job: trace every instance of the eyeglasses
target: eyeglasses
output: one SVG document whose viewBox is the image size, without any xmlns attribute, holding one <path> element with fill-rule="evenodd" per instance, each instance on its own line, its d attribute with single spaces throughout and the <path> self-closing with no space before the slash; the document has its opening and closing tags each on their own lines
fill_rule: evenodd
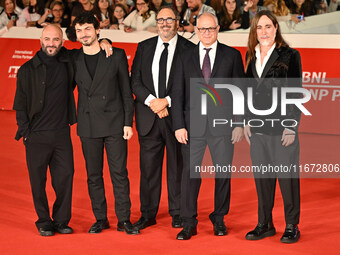
<svg viewBox="0 0 340 255">
<path fill-rule="evenodd" d="M 202 28 L 198 28 L 197 26 L 198 31 L 202 34 L 203 34 L 208 31 L 210 33 L 212 33 L 216 31 L 217 27 L 216 25 L 216 27 Z"/>
<path fill-rule="evenodd" d="M 62 12 L 64 10 L 62 9 L 52 9 L 53 12 Z"/>
<path fill-rule="evenodd" d="M 164 22 L 165 20 L 167 24 L 172 24 L 173 22 L 174 21 L 178 19 L 174 18 L 170 18 L 170 17 L 165 19 L 163 18 L 156 19 L 157 24 L 163 24 Z"/>
<path fill-rule="evenodd" d="M 142 6 L 146 5 L 146 3 L 136 3 L 137 6 Z"/>
</svg>

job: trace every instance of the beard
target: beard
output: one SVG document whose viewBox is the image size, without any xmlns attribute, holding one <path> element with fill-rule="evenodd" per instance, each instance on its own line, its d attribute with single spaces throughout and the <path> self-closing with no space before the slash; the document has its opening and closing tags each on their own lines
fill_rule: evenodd
<svg viewBox="0 0 340 255">
<path fill-rule="evenodd" d="M 165 32 L 163 30 L 159 29 L 158 32 L 159 33 L 161 37 L 163 37 L 167 39 L 172 38 L 176 35 L 177 32 L 176 29 L 172 26 L 165 25 L 161 27 L 162 29 L 165 28 L 169 28 L 169 30 Z"/>
<path fill-rule="evenodd" d="M 199 7 L 199 5 L 197 5 L 191 8 L 192 13 L 193 12 L 194 12 L 198 11 Z"/>
<path fill-rule="evenodd" d="M 81 42 L 83 46 L 92 46 L 93 44 L 97 39 L 98 38 L 93 37 L 95 38 L 83 37 L 78 40 Z M 86 40 L 86 42 L 82 40 L 85 38 L 89 39 L 88 40 L 87 42 Z"/>
<path fill-rule="evenodd" d="M 51 56 L 56 56 L 59 52 L 62 46 L 61 42 L 58 46 L 45 46 L 45 44 L 43 43 L 41 44 L 42 48 L 42 51 L 47 55 L 53 57 Z M 50 52 L 49 49 L 55 49 L 54 52 Z"/>
</svg>

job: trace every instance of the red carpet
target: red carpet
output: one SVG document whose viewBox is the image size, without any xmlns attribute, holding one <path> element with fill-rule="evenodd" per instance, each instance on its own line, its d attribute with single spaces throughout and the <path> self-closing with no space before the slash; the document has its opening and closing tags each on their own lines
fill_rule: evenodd
<svg viewBox="0 0 340 255">
<path fill-rule="evenodd" d="M 199 200 L 198 234 L 189 241 L 176 241 L 175 237 L 179 230 L 170 228 L 171 220 L 167 212 L 166 185 L 164 181 L 162 198 L 156 225 L 142 231 L 141 235 L 131 236 L 116 231 L 117 220 L 114 213 L 114 200 L 111 184 L 106 163 L 104 173 L 108 205 L 108 216 L 112 228 L 97 235 L 91 235 L 86 232 L 94 221 L 87 190 L 85 166 L 78 137 L 75 132 L 75 127 L 72 127 L 75 163 L 75 169 L 73 199 L 73 215 L 70 225 L 76 233 L 70 235 L 61 235 L 57 234 L 53 237 L 40 237 L 34 224 L 36 220 L 27 171 L 23 144 L 14 140 L 16 130 L 15 113 L 10 111 L 0 111 L 0 139 L 1 143 L 0 166 L 0 254 L 186 254 L 339 254 L 340 222 L 340 179 L 301 179 L 301 220 L 300 224 L 301 236 L 299 243 L 289 245 L 281 244 L 279 240 L 284 230 L 283 206 L 279 188 L 277 192 L 277 196 L 273 214 L 277 232 L 275 236 L 259 241 L 247 241 L 244 237 L 246 232 L 254 228 L 257 221 L 257 198 L 253 179 L 232 179 L 231 208 L 225 219 L 229 234 L 223 237 L 214 237 L 208 215 L 213 209 L 213 179 L 203 179 Z M 333 136 L 302 134 L 300 138 L 301 146 L 301 163 L 340 163 L 340 136 Z M 129 144 L 128 168 L 130 180 L 132 208 L 131 222 L 137 221 L 140 215 L 139 208 L 139 150 L 136 132 Z M 250 165 L 249 148 L 244 140 L 235 149 L 235 165 Z M 48 179 L 47 189 L 50 202 L 54 200 L 54 194 Z"/>
</svg>

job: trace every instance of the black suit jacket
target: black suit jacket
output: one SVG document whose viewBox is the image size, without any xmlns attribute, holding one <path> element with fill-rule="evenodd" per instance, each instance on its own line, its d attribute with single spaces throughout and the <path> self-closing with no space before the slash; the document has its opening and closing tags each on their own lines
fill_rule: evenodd
<svg viewBox="0 0 340 255">
<path fill-rule="evenodd" d="M 93 81 L 86 67 L 84 55 L 82 48 L 73 52 L 73 56 L 75 72 L 75 80 L 77 84 L 79 93 L 78 98 L 78 122 L 77 131 L 79 136 L 93 138 L 104 137 L 113 135 L 122 134 L 124 126 L 132 126 L 133 120 L 133 99 L 129 81 L 129 76 L 127 59 L 124 49 L 113 48 L 113 53 L 110 57 L 106 58 L 105 52 L 101 49 Z"/>
<path fill-rule="evenodd" d="M 22 65 L 17 74 L 17 88 L 14 101 L 13 109 L 17 111 L 22 111 L 21 119 L 17 119 L 18 126 L 18 130 L 14 139 L 19 140 L 22 136 L 27 135 L 30 131 L 30 127 L 35 116 L 41 112 L 44 106 L 46 73 L 46 66 L 42 63 L 37 54 L 33 58 Z M 76 123 L 76 113 L 75 102 L 73 94 L 74 84 L 73 85 L 74 76 L 74 72 L 71 59 L 68 53 L 69 51 L 63 47 L 62 47 L 58 56 L 58 61 L 65 63 L 67 65 L 68 83 L 68 121 L 70 125 Z"/>
<path fill-rule="evenodd" d="M 152 72 L 152 64 L 158 40 L 158 36 L 156 36 L 139 43 L 137 49 L 132 67 L 132 89 L 135 96 L 136 121 L 136 125 L 139 135 L 146 135 L 151 129 L 157 116 L 149 107 L 144 104 L 147 97 L 151 94 L 156 97 L 156 93 L 154 88 Z M 166 96 L 171 96 L 174 79 L 174 71 L 177 59 L 180 55 L 194 47 L 194 44 L 179 35 L 178 38 L 170 72 L 166 92 Z M 170 115 L 166 118 L 171 125 L 171 107 L 167 109 Z"/>
<path fill-rule="evenodd" d="M 213 100 L 208 97 L 207 101 L 208 115 L 201 115 L 201 95 L 206 93 L 199 89 L 203 86 L 199 83 L 194 82 L 190 84 L 191 78 L 200 78 L 204 81 L 199 59 L 199 44 L 191 51 L 187 51 L 178 58 L 174 83 L 172 101 L 173 125 L 174 131 L 185 127 L 192 138 L 205 135 L 207 123 L 210 128 L 210 133 L 215 136 L 231 135 L 233 127 L 229 125 L 219 125 L 213 128 L 213 119 L 232 119 L 239 122 L 243 121 L 243 116 L 234 116 L 232 110 L 232 104 L 233 100 L 230 92 L 225 89 L 217 90 L 222 102 L 222 106 L 218 103 L 215 107 Z M 240 51 L 220 43 L 217 43 L 216 55 L 210 81 L 215 78 L 227 78 L 229 82 L 235 83 L 233 78 L 244 78 L 244 69 Z M 232 85 L 237 85 L 243 90 L 242 85 L 236 83 Z M 213 83 L 208 85 L 213 87 Z"/>
<path fill-rule="evenodd" d="M 267 62 L 262 74 L 261 77 L 258 76 L 255 65 L 255 60 L 250 62 L 249 66 L 247 69 L 246 76 L 254 79 L 250 80 L 249 85 L 253 87 L 253 104 L 255 109 L 261 110 L 270 109 L 272 105 L 272 90 L 274 87 L 278 88 L 278 104 L 275 112 L 268 116 L 260 116 L 247 112 L 247 120 L 252 119 L 279 119 L 280 121 L 284 119 L 293 119 L 299 122 L 300 120 L 301 113 L 299 109 L 293 105 L 287 105 L 287 112 L 285 116 L 281 116 L 281 97 L 280 91 L 282 87 L 302 87 L 302 71 L 300 55 L 298 51 L 289 47 L 283 47 L 279 48 L 275 48 Z M 271 122 L 264 121 L 264 127 L 251 127 L 252 132 L 274 135 L 281 135 L 284 129 L 278 121 L 273 128 Z M 301 98 L 302 94 L 292 94 L 287 94 L 287 97 L 294 98 Z M 284 125 L 291 125 L 293 122 L 286 121 Z M 289 127 L 297 132 L 298 126 L 294 128 Z"/>
</svg>

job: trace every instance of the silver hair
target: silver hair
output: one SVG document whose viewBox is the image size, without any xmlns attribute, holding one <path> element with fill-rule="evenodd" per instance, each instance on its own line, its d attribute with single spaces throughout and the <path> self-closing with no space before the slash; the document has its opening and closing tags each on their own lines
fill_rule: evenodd
<svg viewBox="0 0 340 255">
<path fill-rule="evenodd" d="M 206 13 L 203 13 L 199 15 L 198 16 L 196 20 L 196 26 L 197 26 L 199 19 L 203 16 L 208 15 L 212 17 L 213 18 L 214 18 L 216 25 L 217 26 L 219 25 L 217 16 L 215 14 L 208 12 L 204 12 Z"/>
</svg>

